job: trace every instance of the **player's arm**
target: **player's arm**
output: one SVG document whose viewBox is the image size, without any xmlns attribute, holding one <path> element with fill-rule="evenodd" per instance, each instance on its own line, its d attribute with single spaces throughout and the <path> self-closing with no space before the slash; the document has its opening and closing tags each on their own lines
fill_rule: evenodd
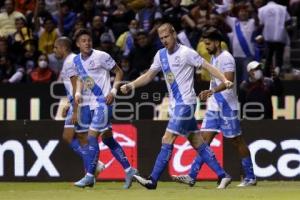
<svg viewBox="0 0 300 200">
<path fill-rule="evenodd" d="M 205 69 L 212 75 L 217 78 L 223 82 L 227 89 L 233 87 L 233 82 L 228 80 L 222 72 L 218 69 L 212 66 L 211 64 L 204 60 L 202 66 Z"/>
<path fill-rule="evenodd" d="M 150 69 L 145 73 L 138 77 L 137 79 L 122 86 L 121 87 L 121 91 L 125 94 L 127 93 L 134 88 L 138 88 L 148 84 L 148 83 L 152 81 L 155 76 L 156 76 L 159 71 Z"/>
<path fill-rule="evenodd" d="M 78 122 L 77 116 L 78 108 L 78 107 L 81 102 L 81 98 L 82 84 L 78 76 L 73 76 L 71 77 L 70 78 L 73 90 L 72 89 L 73 93 L 72 95 L 74 100 L 73 105 L 73 106 L 72 123 L 74 124 Z"/>
<path fill-rule="evenodd" d="M 112 104 L 119 88 L 124 74 L 121 68 L 117 65 L 116 65 L 112 68 L 111 73 L 112 71 L 115 75 L 115 77 L 112 90 L 110 92 L 106 97 L 106 104 L 108 105 Z"/>
</svg>

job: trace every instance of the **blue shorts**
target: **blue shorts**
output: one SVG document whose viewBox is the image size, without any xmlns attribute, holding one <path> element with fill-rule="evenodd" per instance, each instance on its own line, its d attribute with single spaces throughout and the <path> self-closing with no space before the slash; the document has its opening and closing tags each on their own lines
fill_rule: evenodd
<svg viewBox="0 0 300 200">
<path fill-rule="evenodd" d="M 90 107 L 88 106 L 83 106 L 79 107 L 79 115 L 78 122 L 75 126 L 72 122 L 73 107 L 71 106 L 68 111 L 65 121 L 65 123 L 64 127 L 67 128 L 73 128 L 76 130 L 74 131 L 79 133 L 83 132 L 87 132 L 89 128 L 89 126 L 91 122 L 91 114 Z"/>
<path fill-rule="evenodd" d="M 224 137 L 229 138 L 233 138 L 241 134 L 240 122 L 238 117 L 238 113 L 236 110 L 232 111 L 223 112 L 217 111 L 212 111 L 208 110 L 205 115 L 204 119 L 202 123 L 201 131 L 217 132 L 222 131 Z"/>
<path fill-rule="evenodd" d="M 177 105 L 171 110 L 170 115 L 170 119 L 166 130 L 172 133 L 177 135 L 181 135 L 187 137 L 189 133 L 194 132 L 199 132 L 199 129 L 198 129 L 196 120 L 194 116 L 196 105 L 192 104 L 193 105 L 187 105 L 181 104 L 183 105 Z"/>
<path fill-rule="evenodd" d="M 104 104 L 106 103 L 101 103 L 95 110 L 91 111 L 92 116 L 92 120 L 89 128 L 94 131 L 101 132 L 108 130 L 112 128 L 111 122 L 112 112 L 112 106 L 108 105 Z"/>
</svg>

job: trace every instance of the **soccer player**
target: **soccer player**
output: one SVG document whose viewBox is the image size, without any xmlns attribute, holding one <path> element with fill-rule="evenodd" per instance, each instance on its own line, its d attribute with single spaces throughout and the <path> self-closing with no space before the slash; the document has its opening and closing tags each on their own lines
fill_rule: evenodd
<svg viewBox="0 0 300 200">
<path fill-rule="evenodd" d="M 201 130 L 203 138 L 205 139 L 206 143 L 210 144 L 213 139 L 218 132 L 222 131 L 224 137 L 229 139 L 237 150 L 242 162 L 242 166 L 244 170 L 245 176 L 242 182 L 238 185 L 239 187 L 252 186 L 256 185 L 257 182 L 254 173 L 249 149 L 242 135 L 240 127 L 240 122 L 238 118 L 238 99 L 236 94 L 233 89 L 225 90 L 226 88 L 224 84 L 219 80 L 215 78 L 212 78 L 209 90 L 202 91 L 199 96 L 202 101 L 207 100 L 207 110 L 203 121 Z M 234 76 L 236 67 L 234 59 L 230 53 L 225 50 L 221 50 L 222 35 L 217 29 L 212 28 L 203 35 L 207 50 L 212 55 L 211 64 L 223 72 L 226 78 L 231 81 L 234 81 Z M 173 176 L 173 180 L 193 186 L 195 182 L 198 173 L 205 160 L 202 156 L 197 156 L 193 163 L 190 171 L 188 175 L 177 176 Z"/>
<path fill-rule="evenodd" d="M 88 155 L 88 148 L 87 135 L 88 127 L 84 126 L 80 126 L 77 122 L 77 116 L 78 102 L 75 102 L 73 97 L 75 96 L 76 90 L 80 89 L 72 89 L 77 87 L 77 73 L 73 60 L 76 55 L 70 51 L 72 46 L 71 40 L 66 37 L 60 37 L 55 41 L 54 48 L 54 52 L 56 57 L 64 60 L 62 69 L 60 75 L 65 87 L 69 103 L 70 104 L 64 107 L 64 111 L 67 112 L 65 118 L 66 116 L 63 134 L 63 139 L 69 144 L 73 151 L 77 153 L 83 160 L 84 165 L 84 169 L 87 170 L 91 159 Z M 88 105 L 80 106 L 80 120 L 85 122 L 86 124 L 90 124 L 90 120 L 88 117 L 90 114 L 90 110 Z M 100 161 L 98 161 L 96 173 L 96 177 L 106 166 Z"/>
<path fill-rule="evenodd" d="M 158 180 L 161 174 L 165 168 L 171 156 L 175 139 L 179 135 L 187 137 L 193 147 L 209 166 L 218 175 L 219 181 L 218 189 L 224 189 L 231 182 L 231 178 L 218 163 L 213 152 L 200 135 L 194 115 L 197 98 L 193 87 L 194 81 L 194 70 L 201 67 L 205 68 L 214 76 L 221 80 L 228 88 L 232 87 L 232 82 L 228 81 L 222 73 L 200 57 L 196 51 L 178 43 L 176 37 L 176 33 L 174 27 L 168 23 L 164 23 L 158 29 L 158 35 L 165 48 L 158 51 L 154 58 L 153 63 L 148 71 L 132 82 L 126 84 L 121 87 L 121 92 L 126 93 L 135 88 L 143 86 L 150 82 L 158 72 L 163 71 L 170 97 L 170 119 L 167 128 L 163 137 L 161 150 L 157 157 L 154 167 L 151 174 L 147 179 L 137 175 L 133 175 L 140 184 L 148 189 L 156 189 Z"/>
<path fill-rule="evenodd" d="M 124 169 L 126 174 L 124 189 L 130 188 L 134 175 L 138 173 L 137 169 L 132 168 L 122 148 L 119 144 L 113 137 L 110 120 L 112 113 L 112 106 L 116 94 L 123 76 L 123 72 L 117 65 L 110 55 L 102 51 L 92 49 L 92 40 L 91 33 L 85 29 L 80 29 L 75 34 L 75 38 L 76 44 L 80 51 L 80 53 L 75 57 L 73 61 L 77 70 L 78 75 L 83 83 L 83 100 L 88 99 L 91 112 L 92 122 L 89 127 L 88 133 L 89 155 L 93 158 L 89 165 L 86 175 L 82 179 L 75 183 L 75 186 L 81 187 L 92 186 L 94 185 L 94 176 L 99 154 L 98 136 L 101 135 L 103 143 L 109 147 L 113 156 L 117 159 Z M 112 89 L 110 82 L 110 72 L 116 73 L 115 80 Z"/>
</svg>

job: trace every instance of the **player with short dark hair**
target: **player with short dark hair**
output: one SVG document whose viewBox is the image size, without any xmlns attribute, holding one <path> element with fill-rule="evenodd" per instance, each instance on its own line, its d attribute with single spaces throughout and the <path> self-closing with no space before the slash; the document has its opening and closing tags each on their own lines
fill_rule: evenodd
<svg viewBox="0 0 300 200">
<path fill-rule="evenodd" d="M 113 156 L 117 159 L 124 169 L 126 176 L 124 188 L 127 189 L 131 187 L 133 175 L 138 173 L 136 169 L 131 166 L 122 148 L 119 144 L 113 137 L 110 119 L 112 115 L 112 105 L 124 73 L 122 71 L 110 55 L 102 51 L 96 50 L 92 48 L 92 40 L 91 33 L 86 29 L 79 29 L 75 34 L 76 44 L 80 51 L 80 53 L 75 57 L 73 61 L 83 85 L 82 94 L 83 92 L 83 100 L 88 99 L 91 112 L 91 116 L 92 120 L 88 132 L 89 155 L 93 158 L 88 168 L 87 173 L 82 179 L 75 183 L 75 186 L 81 187 L 92 186 L 94 185 L 94 176 L 99 154 L 98 136 L 101 135 L 103 143 L 109 147 Z M 115 79 L 112 89 L 110 82 L 110 72 L 115 73 Z"/>
<path fill-rule="evenodd" d="M 201 128 L 202 135 L 206 143 L 210 144 L 217 133 L 221 130 L 224 137 L 229 139 L 237 150 L 242 161 L 242 165 L 244 170 L 245 176 L 242 182 L 238 185 L 239 187 L 252 186 L 256 185 L 257 182 L 254 174 L 252 162 L 249 149 L 242 135 L 238 113 L 238 98 L 233 88 L 226 90 L 226 85 L 219 80 L 213 77 L 210 83 L 210 89 L 201 92 L 199 96 L 202 101 L 207 101 L 207 110 Z M 212 55 L 211 64 L 222 72 L 228 80 L 234 82 L 235 72 L 235 62 L 233 56 L 227 51 L 221 49 L 222 34 L 218 30 L 213 28 L 213 29 L 207 31 L 203 36 L 208 53 Z M 201 167 L 204 164 L 205 160 L 201 155 L 196 157 L 193 163 L 189 175 L 173 176 L 173 180 L 193 186 L 195 182 L 198 173 Z"/>
</svg>

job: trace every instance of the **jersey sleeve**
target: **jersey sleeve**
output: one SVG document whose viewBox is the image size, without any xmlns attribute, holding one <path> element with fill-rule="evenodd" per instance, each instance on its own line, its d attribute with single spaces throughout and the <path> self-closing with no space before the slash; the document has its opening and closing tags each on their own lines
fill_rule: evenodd
<svg viewBox="0 0 300 200">
<path fill-rule="evenodd" d="M 70 78 L 74 76 L 78 76 L 78 72 L 76 67 L 74 63 L 75 62 L 68 61 L 65 63 L 64 64 L 63 68 L 65 69 L 65 73 L 68 78 Z"/>
<path fill-rule="evenodd" d="M 102 56 L 100 56 L 101 58 L 100 57 L 101 61 L 99 62 L 101 62 L 101 66 L 106 69 L 110 71 L 116 64 L 115 60 L 107 53 L 103 52 Z"/>
<path fill-rule="evenodd" d="M 151 65 L 149 70 L 157 71 L 157 72 L 161 71 L 161 65 L 159 53 L 158 51 L 155 56 L 152 64 Z"/>
<path fill-rule="evenodd" d="M 233 58 L 231 57 L 226 57 L 226 59 L 224 59 L 221 66 L 222 70 L 222 72 L 235 72 L 235 62 Z"/>
<path fill-rule="evenodd" d="M 195 50 L 191 49 L 190 48 L 190 52 L 189 50 L 186 55 L 187 55 L 187 64 L 191 66 L 193 66 L 197 68 L 201 68 L 202 65 L 204 61 L 203 59 Z"/>
</svg>

